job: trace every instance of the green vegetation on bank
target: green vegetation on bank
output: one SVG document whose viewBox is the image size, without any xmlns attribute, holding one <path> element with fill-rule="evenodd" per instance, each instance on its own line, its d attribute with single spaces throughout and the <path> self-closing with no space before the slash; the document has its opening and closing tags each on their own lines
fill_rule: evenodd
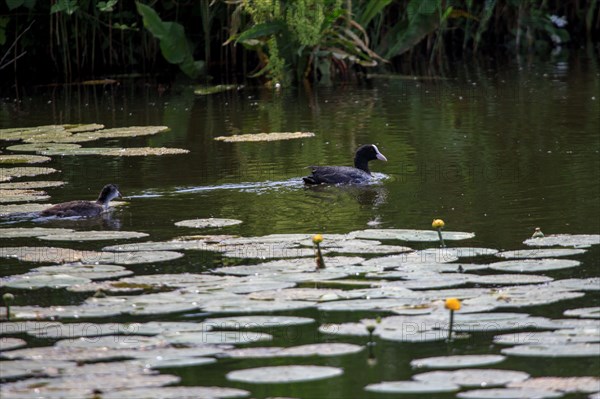
<svg viewBox="0 0 600 399">
<path fill-rule="evenodd" d="M 0 0 L 0 70 L 5 84 L 34 80 L 39 81 L 77 82 L 103 75 L 175 73 L 179 69 L 191 78 L 204 80 L 209 76 L 222 80 L 233 77 L 257 79 L 262 83 L 286 85 L 308 82 L 324 84 L 348 78 L 366 69 L 393 68 L 402 64 L 427 63 L 435 67 L 440 66 L 448 59 L 467 55 L 503 52 L 509 54 L 548 54 L 562 47 L 592 45 L 600 36 L 600 7 L 598 1 L 556 0 L 270 0 L 129 1 L 59 0 L 48 2 L 37 0 Z"/>
</svg>

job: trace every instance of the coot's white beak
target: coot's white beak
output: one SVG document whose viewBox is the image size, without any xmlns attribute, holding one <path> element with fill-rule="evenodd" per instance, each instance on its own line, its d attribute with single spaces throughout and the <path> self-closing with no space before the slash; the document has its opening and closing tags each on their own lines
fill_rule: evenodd
<svg viewBox="0 0 600 399">
<path fill-rule="evenodd" d="M 387 159 L 378 149 L 374 144 L 373 147 L 375 149 L 376 153 L 376 158 L 383 161 L 387 161 Z"/>
</svg>

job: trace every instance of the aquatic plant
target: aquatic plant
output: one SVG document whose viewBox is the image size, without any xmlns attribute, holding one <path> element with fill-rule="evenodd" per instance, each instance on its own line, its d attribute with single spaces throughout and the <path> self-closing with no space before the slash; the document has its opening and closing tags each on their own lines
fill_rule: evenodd
<svg viewBox="0 0 600 399">
<path fill-rule="evenodd" d="M 10 305 L 14 300 L 14 295 L 10 293 L 5 293 L 2 297 L 4 303 L 6 308 L 6 317 L 7 321 L 10 321 Z"/>
<path fill-rule="evenodd" d="M 320 245 L 321 244 L 323 240 L 323 236 L 321 234 L 317 234 L 312 237 L 313 244 L 315 245 L 315 254 L 316 266 L 316 270 L 325 269 L 325 264 L 321 250 Z"/>
<path fill-rule="evenodd" d="M 434 219 L 432 223 L 432 227 L 436 229 L 437 229 L 438 235 L 440 242 L 440 247 L 444 248 L 445 244 L 441 233 L 442 228 L 446 225 L 442 219 Z"/>
<path fill-rule="evenodd" d="M 459 299 L 455 298 L 447 298 L 445 301 L 445 308 L 449 310 L 450 312 L 449 330 L 448 335 L 448 341 L 452 341 L 452 336 L 454 320 L 454 312 L 460 310 L 461 306 L 461 303 Z"/>
</svg>

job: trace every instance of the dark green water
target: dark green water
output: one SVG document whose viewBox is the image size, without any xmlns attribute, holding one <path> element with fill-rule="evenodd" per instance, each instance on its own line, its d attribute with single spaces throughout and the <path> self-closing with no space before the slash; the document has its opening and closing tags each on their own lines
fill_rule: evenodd
<svg viewBox="0 0 600 399">
<path fill-rule="evenodd" d="M 54 201 L 94 198 L 105 183 L 117 183 L 130 202 L 115 212 L 110 223 L 48 222 L 47 227 L 107 228 L 147 232 L 154 241 L 190 233 L 172 225 L 177 220 L 208 217 L 239 218 L 245 223 L 225 231 L 248 236 L 276 233 L 342 233 L 370 227 L 428 229 L 433 218 L 444 218 L 447 230 L 472 231 L 478 235 L 466 245 L 508 249 L 523 248 L 521 242 L 539 225 L 545 233 L 600 233 L 600 70 L 596 61 L 584 57 L 570 61 L 512 64 L 496 69 L 459 66 L 445 79 L 380 78 L 363 85 L 342 85 L 332 89 L 271 91 L 251 88 L 196 99 L 189 88 L 178 86 L 160 96 L 154 86 L 130 85 L 108 88 L 38 89 L 18 105 L 7 99 L 0 107 L 0 127 L 32 126 L 57 123 L 102 123 L 109 127 L 136 125 L 169 125 L 171 132 L 147 138 L 107 140 L 101 146 L 164 146 L 190 149 L 187 155 L 139 158 L 79 157 L 57 157 L 44 165 L 60 169 L 62 173 L 39 178 L 68 181 L 66 186 L 47 190 Z M 382 341 L 376 346 L 377 364 L 368 366 L 366 352 L 349 356 L 317 359 L 223 360 L 214 365 L 165 371 L 183 376 L 182 384 L 235 386 L 252 391 L 255 398 L 280 395 L 310 398 L 387 397 L 361 391 L 365 385 L 385 380 L 403 380 L 415 373 L 408 364 L 412 358 L 450 354 L 499 353 L 501 348 L 492 344 L 492 335 L 478 334 L 468 340 L 446 343 L 404 344 Z M 305 189 L 300 179 L 310 164 L 350 165 L 355 147 L 367 143 L 376 143 L 389 162 L 372 162 L 372 170 L 388 176 L 378 186 Z M 227 382 L 224 376 L 229 370 L 276 364 L 318 364 L 344 367 L 344 376 L 322 381 L 281 386 L 257 386 Z M 599 375 L 599 359 L 570 359 L 510 358 L 499 367 L 525 371 L 535 376 Z M 200 272 L 221 262 L 218 256 L 189 253 L 175 262 L 135 268 L 138 273 Z M 280 131 L 315 131 L 315 138 L 277 142 L 229 144 L 212 140 L 221 135 Z M 274 345 L 291 345 L 332 340 L 364 344 L 363 338 L 321 336 L 314 325 L 275 333 Z M 565 309 L 600 304 L 598 294 L 589 291 L 583 298 L 543 307 L 523 308 L 523 312 L 558 318 Z M 579 268 L 543 273 L 555 278 L 600 276 L 599 248 L 577 258 L 585 263 Z M 307 311 L 293 313 L 317 318 L 317 323 L 351 321 L 375 315 Z M 76 299 L 31 293 L 26 302 L 47 305 Z M 23 273 L 32 266 L 3 260 L 2 275 Z M 96 250 L 107 244 L 99 242 L 79 246 Z M 27 240 L 10 240 L 10 245 L 34 244 Z M 13 226 L 28 226 L 28 221 Z"/>
</svg>

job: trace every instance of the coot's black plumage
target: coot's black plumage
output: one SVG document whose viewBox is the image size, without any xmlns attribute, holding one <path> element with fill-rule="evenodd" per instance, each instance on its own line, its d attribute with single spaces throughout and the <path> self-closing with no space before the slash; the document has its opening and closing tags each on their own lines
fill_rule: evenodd
<svg viewBox="0 0 600 399">
<path fill-rule="evenodd" d="M 312 174 L 303 178 L 305 184 L 313 185 L 318 184 L 345 184 L 349 183 L 358 184 L 368 182 L 372 177 L 371 173 L 368 166 L 369 161 L 378 159 L 384 161 L 388 160 L 378 149 L 374 144 L 364 145 L 358 148 L 355 154 L 354 163 L 354 167 L 340 166 L 310 166 Z"/>
<path fill-rule="evenodd" d="M 95 202 L 89 201 L 72 201 L 58 204 L 46 209 L 39 214 L 42 216 L 71 217 L 79 216 L 80 217 L 94 217 L 99 215 L 108 209 L 109 202 L 113 199 L 122 196 L 117 186 L 113 184 L 109 184 L 104 186 L 98 198 Z"/>
</svg>

